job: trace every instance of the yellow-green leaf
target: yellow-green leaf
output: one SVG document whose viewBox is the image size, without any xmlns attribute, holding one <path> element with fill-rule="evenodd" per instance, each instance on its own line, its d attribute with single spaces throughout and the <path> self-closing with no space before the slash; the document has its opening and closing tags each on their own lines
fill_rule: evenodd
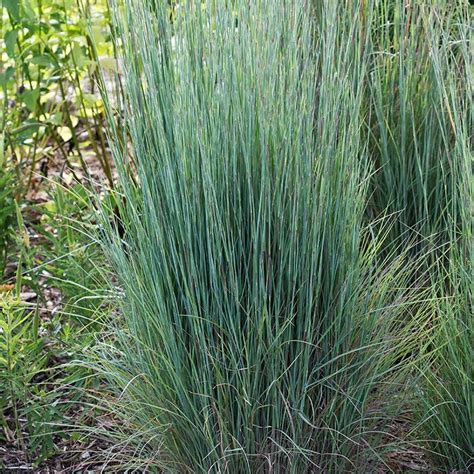
<svg viewBox="0 0 474 474">
<path fill-rule="evenodd" d="M 70 128 L 65 126 L 61 126 L 63 127 L 58 127 L 57 130 L 58 133 L 64 141 L 69 141 L 72 137 L 72 132 Z"/>
</svg>

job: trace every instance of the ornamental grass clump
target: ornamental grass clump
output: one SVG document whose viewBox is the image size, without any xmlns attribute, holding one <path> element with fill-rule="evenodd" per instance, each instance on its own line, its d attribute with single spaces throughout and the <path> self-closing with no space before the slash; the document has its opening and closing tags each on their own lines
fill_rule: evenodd
<svg viewBox="0 0 474 474">
<path fill-rule="evenodd" d="M 395 2 L 387 0 L 376 2 L 378 12 L 372 16 L 371 63 L 368 79 L 368 101 L 370 112 L 367 117 L 370 134 L 370 155 L 375 167 L 369 210 L 372 217 L 376 218 L 385 213 L 395 217 L 387 244 L 399 245 L 405 242 L 416 243 L 412 249 L 420 254 L 429 252 L 432 258 L 425 259 L 427 266 L 446 253 L 446 249 L 450 244 L 452 227 L 461 225 L 460 217 L 466 206 L 466 195 L 462 196 L 458 191 L 465 174 L 469 172 L 469 123 L 472 119 L 472 65 L 469 41 L 470 27 L 469 7 L 465 1 L 413 2 Z"/>
<path fill-rule="evenodd" d="M 420 366 L 420 378 L 418 398 L 420 403 L 418 409 L 419 421 L 418 434 L 437 467 L 447 471 L 458 470 L 462 472 L 470 472 L 474 465 L 474 393 L 473 342 L 474 326 L 472 300 L 472 276 L 470 272 L 470 265 L 466 264 L 465 255 L 460 255 L 456 250 L 452 253 L 449 268 L 440 268 L 438 275 L 442 284 L 433 285 L 435 295 L 433 313 L 436 317 L 435 329 L 432 335 L 431 343 L 433 350 L 428 353 L 426 363 Z"/>
<path fill-rule="evenodd" d="M 419 364 L 421 379 L 419 387 L 421 437 L 437 468 L 452 471 L 470 472 L 474 466 L 474 382 L 473 347 L 474 335 L 472 268 L 473 259 L 472 180 L 472 121 L 473 101 L 472 52 L 468 9 L 453 9 L 449 14 L 437 18 L 439 26 L 437 48 L 433 48 L 431 57 L 435 74 L 438 97 L 438 121 L 443 142 L 440 152 L 440 165 L 445 171 L 444 178 L 437 183 L 438 190 L 444 186 L 449 193 L 440 201 L 442 209 L 435 214 L 443 224 L 435 237 L 438 244 L 438 258 L 431 272 L 433 299 L 433 329 L 431 341 L 431 351 L 427 354 L 426 364 Z"/>
<path fill-rule="evenodd" d="M 148 464 L 172 472 L 275 472 L 338 471 L 363 466 L 375 457 L 375 426 L 383 416 L 373 399 L 382 395 L 400 362 L 412 352 L 414 327 L 423 332 L 423 305 L 410 308 L 407 284 L 413 270 L 406 254 L 382 260 L 378 235 L 363 226 L 371 170 L 367 143 L 361 132 L 366 114 L 366 44 L 370 39 L 361 8 L 329 2 L 313 10 L 306 0 L 279 0 L 182 2 L 171 12 L 163 2 L 145 1 L 113 5 L 115 27 L 122 54 L 124 129 L 111 122 L 111 141 L 119 179 L 113 218 L 105 227 L 105 246 L 117 276 L 123 322 L 118 322 L 112 339 L 99 351 L 102 369 L 125 408 L 125 420 L 137 429 L 128 441 Z"/>
<path fill-rule="evenodd" d="M 370 131 L 370 149 L 375 168 L 372 181 L 372 191 L 368 209 L 373 217 L 386 213 L 396 217 L 385 242 L 389 248 L 410 241 L 412 251 L 422 256 L 422 262 L 414 277 L 427 268 L 432 303 L 430 331 L 420 334 L 420 359 L 416 365 L 421 377 L 415 399 L 419 402 L 416 433 L 437 469 L 470 471 L 474 465 L 474 399 L 472 289 L 472 120 L 473 103 L 472 48 L 472 22 L 468 2 L 387 2 L 379 2 L 379 11 L 374 17 L 372 44 L 374 61 L 369 75 Z"/>
</svg>

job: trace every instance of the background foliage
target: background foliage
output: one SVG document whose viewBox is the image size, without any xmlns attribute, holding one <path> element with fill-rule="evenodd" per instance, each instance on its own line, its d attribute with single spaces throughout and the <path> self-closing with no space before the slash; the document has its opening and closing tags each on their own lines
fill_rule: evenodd
<svg viewBox="0 0 474 474">
<path fill-rule="evenodd" d="M 2 395 L 1 418 L 2 434 L 0 438 L 5 447 L 5 459 L 0 459 L 17 466 L 39 465 L 59 452 L 61 443 L 71 439 L 70 414 L 76 398 L 65 386 L 83 387 L 90 382 L 83 380 L 87 371 L 66 365 L 90 344 L 99 325 L 99 320 L 107 314 L 104 304 L 105 284 L 100 266 L 103 259 L 92 236 L 96 223 L 89 197 L 94 180 L 102 180 L 112 185 L 112 177 L 103 125 L 104 109 L 96 78 L 99 66 L 110 71 L 116 67 L 108 25 L 108 7 L 105 1 L 55 1 L 4 0 L 1 7 L 0 50 L 0 116 L 1 130 L 0 183 L 0 287 L 1 306 L 0 355 L 2 362 L 0 389 Z"/>
</svg>

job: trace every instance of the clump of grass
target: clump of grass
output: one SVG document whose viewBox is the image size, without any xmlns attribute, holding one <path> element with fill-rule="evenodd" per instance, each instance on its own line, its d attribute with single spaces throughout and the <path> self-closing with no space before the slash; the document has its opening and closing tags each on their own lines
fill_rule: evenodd
<svg viewBox="0 0 474 474">
<path fill-rule="evenodd" d="M 435 312 L 437 317 L 435 330 L 431 342 L 433 349 L 421 371 L 419 418 L 425 446 L 438 466 L 448 470 L 454 469 L 469 472 L 474 464 L 474 401 L 473 394 L 474 374 L 472 362 L 472 349 L 473 331 L 471 278 L 465 266 L 457 259 L 451 263 L 448 277 L 444 269 L 440 274 L 445 276 L 441 285 L 435 286 L 437 293 Z M 444 288 L 447 279 L 449 288 Z"/>
<path fill-rule="evenodd" d="M 421 408 L 419 413 L 426 447 L 441 466 L 448 469 L 469 469 L 472 465 L 473 448 L 472 349 L 472 289 L 469 284 L 473 261 L 469 246 L 472 235 L 471 163 L 472 117 L 472 62 L 469 39 L 469 7 L 467 2 L 388 2 L 379 2 L 371 42 L 374 58 L 369 77 L 369 122 L 371 137 L 371 156 L 376 165 L 368 210 L 374 217 L 386 213 L 396 216 L 387 241 L 389 249 L 408 241 L 417 243 L 411 248 L 424 257 L 421 269 L 429 269 L 433 299 L 432 329 L 420 337 L 423 356 L 418 364 L 423 380 L 419 393 Z"/>
<path fill-rule="evenodd" d="M 400 360 L 410 351 L 414 326 L 423 331 L 423 308 L 411 307 L 412 319 L 405 321 L 409 305 L 407 286 L 412 271 L 405 254 L 390 261 L 379 258 L 379 238 L 368 238 L 363 223 L 369 181 L 368 148 L 361 132 L 367 111 L 365 103 L 367 63 L 364 54 L 369 36 L 362 8 L 327 2 L 311 16 L 308 1 L 260 0 L 249 2 L 181 2 L 172 16 L 164 5 L 148 1 L 112 5 L 123 57 L 125 129 L 111 123 L 112 145 L 119 181 L 113 224 L 105 223 L 106 247 L 122 290 L 123 327 L 99 351 L 103 371 L 124 402 L 131 423 L 143 427 L 130 440 L 158 466 L 170 471 L 210 472 L 303 472 L 307 470 L 345 470 L 361 464 L 371 448 L 372 429 L 381 416 L 370 406 L 375 393 L 381 394 Z M 122 145 L 129 134 L 132 159 Z"/>
<path fill-rule="evenodd" d="M 371 156 L 376 168 L 369 207 L 370 215 L 376 218 L 385 213 L 396 216 L 387 244 L 396 245 L 415 240 L 414 250 L 422 253 L 428 251 L 435 259 L 446 253 L 446 246 L 450 243 L 452 225 L 460 225 L 460 217 L 466 205 L 466 198 L 460 198 L 458 191 L 460 176 L 469 171 L 465 158 L 468 146 L 469 134 L 467 125 L 472 107 L 472 68 L 469 51 L 469 14 L 467 2 L 403 2 L 377 1 L 377 12 L 373 16 L 371 45 L 372 57 L 369 78 L 369 109 L 368 120 L 371 138 Z"/>
<path fill-rule="evenodd" d="M 452 18 L 448 28 L 444 28 L 439 48 L 432 53 L 440 100 L 439 120 L 445 142 L 443 161 L 450 173 L 438 185 L 450 190 L 448 198 L 444 201 L 443 216 L 445 221 L 442 227 L 444 237 L 440 244 L 440 256 L 432 273 L 432 290 L 435 297 L 433 337 L 431 341 L 432 350 L 425 365 L 421 366 L 422 381 L 419 396 L 421 404 L 420 415 L 426 447 L 431 453 L 437 465 L 444 469 L 470 471 L 474 465 L 474 400 L 473 396 L 474 376 L 472 361 L 473 348 L 472 287 L 472 158 L 471 142 L 472 138 L 472 62 L 469 47 L 467 10 L 461 10 Z"/>
</svg>

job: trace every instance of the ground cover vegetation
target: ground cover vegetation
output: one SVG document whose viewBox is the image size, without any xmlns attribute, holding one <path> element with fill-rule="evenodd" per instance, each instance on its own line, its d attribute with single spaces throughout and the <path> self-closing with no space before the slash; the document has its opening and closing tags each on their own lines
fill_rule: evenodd
<svg viewBox="0 0 474 474">
<path fill-rule="evenodd" d="M 89 419 L 87 410 L 74 403 L 78 396 L 65 388 L 71 385 L 78 388 L 90 385 L 90 380 L 84 380 L 85 370 L 69 363 L 92 342 L 103 318 L 107 291 L 101 270 L 102 252 L 90 236 L 96 222 L 89 198 L 93 181 L 102 177 L 109 187 L 111 180 L 110 160 L 106 151 L 103 105 L 95 78 L 99 67 L 108 70 L 114 67 L 113 45 L 109 40 L 107 4 L 103 2 L 47 1 L 4 1 L 1 5 L 0 123 L 0 399 L 0 469 L 15 472 L 20 469 L 45 471 L 44 462 L 49 461 L 57 469 L 78 466 L 83 445 L 79 435 L 72 430 L 71 418 Z M 67 449 L 67 457 L 56 466 L 54 457 Z"/>
<path fill-rule="evenodd" d="M 0 207 L 0 468 L 43 472 L 89 470 L 152 472 L 468 472 L 473 468 L 474 436 L 472 341 L 472 9 L 467 2 L 368 0 L 335 2 L 323 0 L 179 1 L 2 1 Z"/>
</svg>

